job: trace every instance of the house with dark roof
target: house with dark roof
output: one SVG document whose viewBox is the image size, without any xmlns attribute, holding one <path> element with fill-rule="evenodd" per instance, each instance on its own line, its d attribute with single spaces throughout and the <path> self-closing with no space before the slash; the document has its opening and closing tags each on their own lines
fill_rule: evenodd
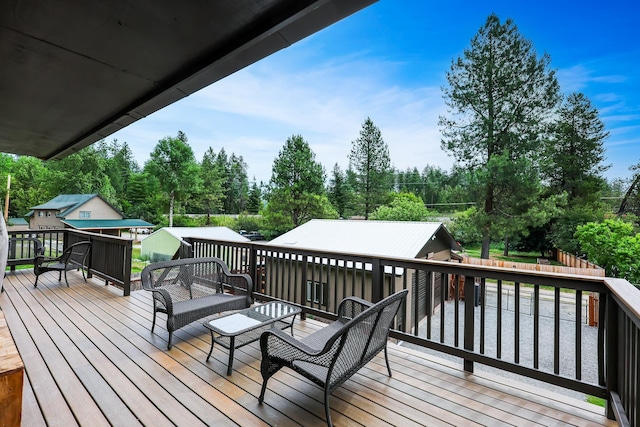
<svg viewBox="0 0 640 427">
<path fill-rule="evenodd" d="M 34 207 L 25 217 L 29 219 L 29 229 L 54 229 L 69 228 L 106 234 L 120 236 L 121 231 L 133 228 L 153 228 L 154 225 L 140 219 L 128 219 L 116 208 L 98 194 L 68 194 L 59 195 L 45 203 Z"/>
</svg>

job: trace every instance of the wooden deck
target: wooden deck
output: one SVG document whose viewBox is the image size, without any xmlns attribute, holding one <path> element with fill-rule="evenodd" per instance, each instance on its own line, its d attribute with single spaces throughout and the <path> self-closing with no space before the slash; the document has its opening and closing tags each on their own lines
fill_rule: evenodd
<svg viewBox="0 0 640 427">
<path fill-rule="evenodd" d="M 237 350 L 233 375 L 226 376 L 227 351 L 217 346 L 209 363 L 204 363 L 211 343 L 207 329 L 197 322 L 176 332 L 172 351 L 166 351 L 167 332 L 160 321 L 154 334 L 149 333 L 152 317 L 148 292 L 136 291 L 129 298 L 97 281 L 83 282 L 80 273 L 69 272 L 71 287 L 58 283 L 56 273 L 42 275 L 37 289 L 33 288 L 34 276 L 30 269 L 7 274 L 4 293 L 0 295 L 0 305 L 25 365 L 22 426 L 176 425 L 243 426 L 325 426 L 321 389 L 286 369 L 271 378 L 263 406 L 257 400 L 261 384 L 259 347 L 257 343 Z M 616 425 L 602 416 L 602 408 L 486 374 L 466 374 L 459 367 L 422 353 L 390 344 L 389 353 L 394 378 L 387 377 L 383 358 L 378 356 L 334 393 L 331 403 L 333 421 L 336 426 L 379 426 L 502 425 L 589 426 Z M 301 336 L 321 327 L 317 321 L 296 321 L 295 334 Z"/>
</svg>

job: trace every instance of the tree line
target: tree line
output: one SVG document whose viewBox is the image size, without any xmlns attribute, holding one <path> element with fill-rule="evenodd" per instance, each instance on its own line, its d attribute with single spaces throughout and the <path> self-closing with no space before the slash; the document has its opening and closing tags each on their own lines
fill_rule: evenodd
<svg viewBox="0 0 640 427">
<path fill-rule="evenodd" d="M 461 243 L 482 242 L 482 257 L 488 257 L 490 245 L 544 252 L 556 247 L 579 255 L 585 254 L 577 227 L 600 223 L 614 216 L 637 227 L 640 213 L 640 163 L 629 180 L 608 182 L 603 176 L 608 167 L 604 163 L 604 141 L 609 137 L 597 110 L 583 93 L 562 94 L 549 54 L 538 55 L 531 41 L 522 36 L 511 19 L 503 22 L 493 13 L 472 39 L 469 47 L 451 63 L 442 92 L 449 111 L 439 119 L 442 149 L 456 160 L 450 172 L 430 165 L 402 170 L 393 169 L 388 147 L 372 118 L 366 118 L 358 136 L 352 141 L 346 171 L 336 163 L 328 174 L 302 135 L 289 136 L 273 162 L 271 179 L 266 183 L 248 179 L 248 166 L 241 155 L 209 147 L 202 159 L 197 161 L 183 131 L 160 140 L 141 168 L 133 158 L 127 143 L 101 141 L 59 161 L 41 161 L 30 157 L 0 156 L 3 174 L 12 174 L 10 216 L 22 216 L 34 207 L 62 193 L 99 193 L 128 217 L 142 218 L 155 224 L 188 225 L 183 213 L 201 213 L 205 217 L 198 225 L 214 224 L 213 214 L 262 214 L 259 218 L 244 217 L 235 228 L 252 228 L 270 237 L 279 235 L 313 218 L 350 218 L 402 220 L 427 220 L 442 212 L 457 211 L 449 228 Z"/>
</svg>

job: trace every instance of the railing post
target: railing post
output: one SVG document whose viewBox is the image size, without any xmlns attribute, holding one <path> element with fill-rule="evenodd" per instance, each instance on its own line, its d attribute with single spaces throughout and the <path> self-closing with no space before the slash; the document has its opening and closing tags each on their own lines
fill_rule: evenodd
<svg viewBox="0 0 640 427">
<path fill-rule="evenodd" d="M 132 256 L 132 240 L 126 242 L 124 253 L 123 278 L 123 296 L 129 296 L 131 292 L 131 278 Z"/>
<path fill-rule="evenodd" d="M 302 287 L 301 292 L 301 305 L 304 307 L 307 301 L 307 288 L 308 260 L 306 256 L 302 256 L 301 280 L 300 282 Z M 304 309 L 301 314 L 301 320 L 306 320 L 306 314 Z"/>
<path fill-rule="evenodd" d="M 612 392 L 617 393 L 618 387 L 619 345 L 624 344 L 618 340 L 618 312 L 617 307 L 611 293 L 607 293 L 606 302 L 605 344 L 606 348 L 605 352 L 606 360 L 605 364 L 606 370 L 605 377 L 606 381 L 607 399 L 606 414 L 609 419 L 615 419 L 615 414 L 612 402 Z"/>
<path fill-rule="evenodd" d="M 466 276 L 464 283 L 464 332 L 464 346 L 465 350 L 472 352 L 474 351 L 474 339 L 475 329 L 474 325 L 475 317 L 475 278 Z M 464 359 L 464 370 L 467 372 L 473 373 L 474 369 L 473 361 Z"/>
<path fill-rule="evenodd" d="M 372 302 L 376 303 L 380 301 L 384 298 L 383 285 L 383 273 L 381 264 L 380 259 L 376 258 L 371 260 L 372 268 Z"/>
</svg>

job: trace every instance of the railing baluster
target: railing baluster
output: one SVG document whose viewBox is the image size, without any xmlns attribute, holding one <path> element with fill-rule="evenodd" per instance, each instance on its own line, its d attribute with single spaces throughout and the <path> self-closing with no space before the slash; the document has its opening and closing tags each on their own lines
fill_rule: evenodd
<svg viewBox="0 0 640 427">
<path fill-rule="evenodd" d="M 486 294 L 486 279 L 481 277 L 480 286 L 480 347 L 480 353 L 485 355 L 485 342 L 486 308 L 485 298 Z"/>
<path fill-rule="evenodd" d="M 502 338 L 502 280 L 497 280 L 497 318 L 496 325 L 497 323 L 496 335 L 497 333 L 496 340 L 496 357 L 501 360 Z"/>
<path fill-rule="evenodd" d="M 441 281 L 441 285 L 442 289 L 441 296 L 440 319 L 440 343 L 445 343 L 445 295 L 448 295 L 448 280 L 447 282 L 448 277 L 442 272 Z M 446 288 L 446 293 L 445 291 Z"/>
<path fill-rule="evenodd" d="M 534 318 L 533 341 L 534 352 L 533 357 L 534 362 L 533 365 L 535 369 L 539 369 L 539 339 L 540 307 L 540 290 L 539 285 L 534 285 L 534 289 L 533 314 Z"/>
<path fill-rule="evenodd" d="M 463 276 L 457 276 L 456 274 L 454 283 L 455 289 L 454 304 L 454 346 L 459 348 L 459 300 L 460 302 L 459 295 L 459 282 Z"/>
<path fill-rule="evenodd" d="M 520 361 L 520 282 L 514 282 L 515 293 L 514 294 L 514 333 L 514 362 L 519 365 Z"/>
<path fill-rule="evenodd" d="M 558 376 L 560 369 L 560 288 L 556 287 L 554 290 L 554 373 Z"/>
<path fill-rule="evenodd" d="M 582 352 L 582 293 L 579 289 L 576 291 L 575 312 L 576 310 L 575 329 L 575 361 L 576 379 L 581 380 L 582 378 L 581 364 Z"/>
</svg>

